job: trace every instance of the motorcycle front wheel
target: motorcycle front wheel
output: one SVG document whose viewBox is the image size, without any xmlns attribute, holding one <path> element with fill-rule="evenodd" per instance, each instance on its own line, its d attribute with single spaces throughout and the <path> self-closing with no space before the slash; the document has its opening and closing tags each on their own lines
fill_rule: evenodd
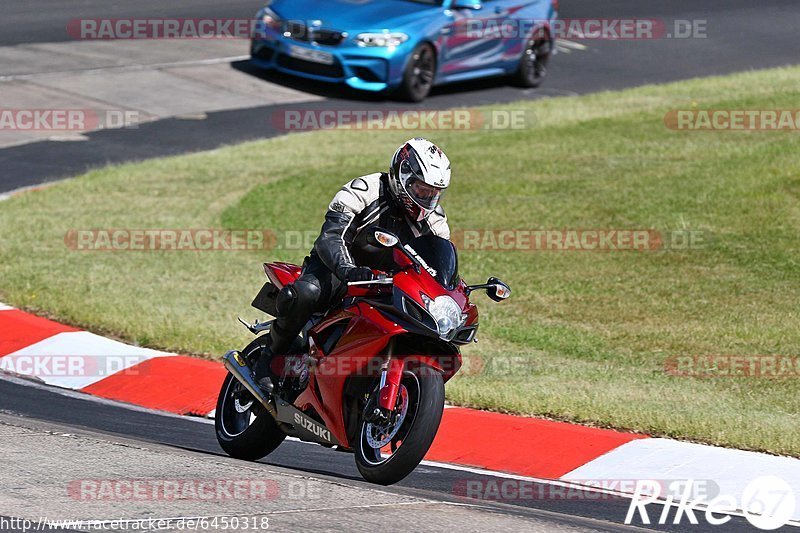
<svg viewBox="0 0 800 533">
<path fill-rule="evenodd" d="M 387 423 L 382 425 L 361 421 L 358 439 L 355 444 L 355 457 L 358 470 L 366 480 L 376 484 L 389 485 L 398 482 L 411 473 L 422 460 L 432 443 L 440 425 L 444 407 L 444 385 L 441 373 L 428 366 L 422 365 L 404 371 L 395 407 Z M 377 394 L 377 388 L 372 394 Z"/>
</svg>

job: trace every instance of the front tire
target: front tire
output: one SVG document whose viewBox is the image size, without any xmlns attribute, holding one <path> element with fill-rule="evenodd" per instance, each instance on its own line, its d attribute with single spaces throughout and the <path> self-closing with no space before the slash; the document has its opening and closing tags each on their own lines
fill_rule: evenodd
<svg viewBox="0 0 800 533">
<path fill-rule="evenodd" d="M 430 367 L 422 365 L 404 372 L 397 403 L 389 424 L 380 426 L 361 421 L 358 438 L 355 444 L 355 457 L 358 470 L 367 481 L 382 485 L 389 485 L 400 481 L 412 472 L 422 460 L 430 447 L 439 428 L 444 408 L 444 384 L 441 374 Z"/>
<path fill-rule="evenodd" d="M 259 403 L 232 375 L 228 374 L 223 383 L 218 398 L 215 416 L 215 426 L 218 443 L 230 457 L 251 461 L 260 459 L 272 452 L 282 443 L 286 436 L 278 426 L 274 419 Z M 260 353 L 264 343 L 259 338 L 244 349 L 243 355 L 251 364 Z"/>
<path fill-rule="evenodd" d="M 433 46 L 427 43 L 422 43 L 415 48 L 410 57 L 405 70 L 402 83 L 398 90 L 398 93 L 401 99 L 412 102 L 419 102 L 425 99 L 429 94 L 433 86 L 436 68 L 436 55 Z"/>
</svg>

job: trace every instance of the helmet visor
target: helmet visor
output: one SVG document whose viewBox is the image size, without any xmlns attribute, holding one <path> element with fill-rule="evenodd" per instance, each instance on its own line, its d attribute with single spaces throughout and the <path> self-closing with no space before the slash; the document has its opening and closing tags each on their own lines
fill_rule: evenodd
<svg viewBox="0 0 800 533">
<path fill-rule="evenodd" d="M 422 208 L 428 210 L 433 210 L 438 206 L 440 199 L 443 193 L 443 189 L 432 186 L 417 178 L 410 178 L 406 184 L 406 190 L 411 198 Z"/>
</svg>

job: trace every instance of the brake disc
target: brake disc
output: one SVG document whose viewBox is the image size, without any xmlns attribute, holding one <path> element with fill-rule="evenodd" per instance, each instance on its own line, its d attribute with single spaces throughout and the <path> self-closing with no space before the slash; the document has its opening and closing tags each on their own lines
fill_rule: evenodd
<svg viewBox="0 0 800 533">
<path fill-rule="evenodd" d="M 408 406 L 408 393 L 406 387 L 401 384 L 398 395 L 398 400 L 399 406 L 396 406 L 389 423 L 384 425 L 379 425 L 371 423 L 366 423 L 366 439 L 369 446 L 374 449 L 380 449 L 387 445 L 398 432 L 404 421 L 407 414 Z"/>
</svg>

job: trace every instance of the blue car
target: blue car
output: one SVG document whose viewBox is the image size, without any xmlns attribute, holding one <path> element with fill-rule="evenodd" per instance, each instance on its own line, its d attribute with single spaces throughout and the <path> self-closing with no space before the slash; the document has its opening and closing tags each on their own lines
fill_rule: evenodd
<svg viewBox="0 0 800 533">
<path fill-rule="evenodd" d="M 366 91 L 396 91 L 404 100 L 421 101 L 427 96 L 433 86 L 489 76 L 511 75 L 516 83 L 525 87 L 538 87 L 546 76 L 548 60 L 554 47 L 550 24 L 557 16 L 557 0 L 382 0 L 274 0 L 258 12 L 251 48 L 252 63 L 257 66 L 311 79 L 330 82 L 342 82 L 353 88 Z"/>
</svg>

